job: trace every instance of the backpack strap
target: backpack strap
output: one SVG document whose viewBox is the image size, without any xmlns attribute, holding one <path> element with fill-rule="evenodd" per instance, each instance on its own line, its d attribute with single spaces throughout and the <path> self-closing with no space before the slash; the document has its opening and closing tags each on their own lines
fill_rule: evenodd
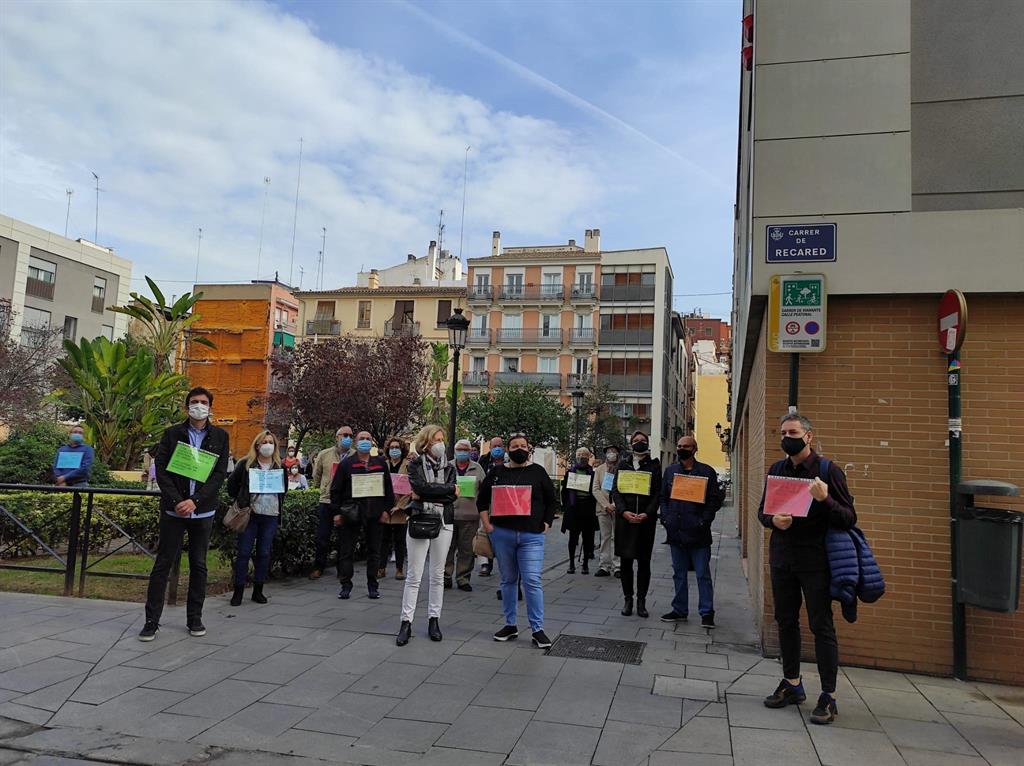
<svg viewBox="0 0 1024 766">
<path fill-rule="evenodd" d="M 828 458 L 820 457 L 819 464 L 819 477 L 824 483 L 828 484 L 829 482 L 828 478 L 831 462 Z"/>
</svg>

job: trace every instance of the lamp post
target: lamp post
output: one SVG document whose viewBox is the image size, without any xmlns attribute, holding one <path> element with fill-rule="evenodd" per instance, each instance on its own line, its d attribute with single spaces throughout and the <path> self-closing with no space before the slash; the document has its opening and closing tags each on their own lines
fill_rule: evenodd
<svg viewBox="0 0 1024 766">
<path fill-rule="evenodd" d="M 463 308 L 455 308 L 453 314 L 447 321 L 449 347 L 453 350 L 453 385 L 448 438 L 448 459 L 454 459 L 454 447 L 456 439 L 456 422 L 459 393 L 459 372 L 460 350 L 465 347 L 467 332 L 470 322 L 463 314 Z"/>
<path fill-rule="evenodd" d="M 577 386 L 571 392 L 571 398 L 574 411 L 575 433 L 574 448 L 572 457 L 575 458 L 575 453 L 579 450 L 580 444 L 580 415 L 585 396 L 585 392 L 581 387 Z"/>
</svg>

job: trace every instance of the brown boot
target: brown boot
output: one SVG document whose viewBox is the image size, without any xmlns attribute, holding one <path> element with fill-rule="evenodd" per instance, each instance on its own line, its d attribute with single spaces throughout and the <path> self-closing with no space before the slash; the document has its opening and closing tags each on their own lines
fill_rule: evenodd
<svg viewBox="0 0 1024 766">
<path fill-rule="evenodd" d="M 401 581 L 407 579 L 403 569 L 397 569 L 396 572 L 395 579 Z"/>
<path fill-rule="evenodd" d="M 322 571 L 318 569 L 313 569 L 308 577 L 311 580 L 316 580 L 320 579 L 322 575 Z"/>
</svg>

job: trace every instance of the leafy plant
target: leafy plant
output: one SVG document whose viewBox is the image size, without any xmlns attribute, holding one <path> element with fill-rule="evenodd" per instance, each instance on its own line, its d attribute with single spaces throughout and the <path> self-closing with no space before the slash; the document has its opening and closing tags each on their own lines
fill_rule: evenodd
<svg viewBox="0 0 1024 766">
<path fill-rule="evenodd" d="M 422 405 L 422 415 L 424 423 L 437 423 L 447 428 L 448 418 L 448 411 L 445 406 L 451 399 L 443 397 L 441 391 L 450 362 L 450 349 L 446 342 L 434 342 L 429 345 L 428 375 L 427 386 L 429 391 L 424 398 Z"/>
<path fill-rule="evenodd" d="M 58 424 L 46 421 L 40 421 L 25 429 L 13 432 L 6 441 L 0 444 L 0 482 L 5 483 L 32 484 L 49 484 L 51 468 L 57 448 L 67 442 L 68 429 Z M 109 486 L 112 480 L 109 468 L 100 460 L 94 459 L 89 483 L 93 486 Z"/>
<path fill-rule="evenodd" d="M 476 439 L 499 435 L 507 437 L 511 433 L 519 431 L 525 432 L 533 445 L 556 448 L 568 445 L 572 430 L 572 414 L 556 399 L 551 397 L 548 388 L 538 384 L 499 384 L 493 392 L 485 392 L 465 398 L 458 409 L 461 425 Z"/>
<path fill-rule="evenodd" d="M 315 558 L 317 521 L 316 508 L 319 501 L 319 489 L 289 491 L 286 495 L 283 510 L 271 550 L 271 571 L 274 576 L 288 576 L 298 574 L 310 568 Z M 222 561 L 232 562 L 237 555 L 238 535 L 228 530 L 221 524 L 216 524 L 211 544 L 217 548 Z"/>
</svg>

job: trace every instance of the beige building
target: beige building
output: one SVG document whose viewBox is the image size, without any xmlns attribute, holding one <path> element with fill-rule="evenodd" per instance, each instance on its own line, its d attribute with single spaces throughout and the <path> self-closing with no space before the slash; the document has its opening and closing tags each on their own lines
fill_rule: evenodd
<svg viewBox="0 0 1024 766">
<path fill-rule="evenodd" d="M 692 344 L 692 369 L 694 388 L 694 423 L 693 434 L 700 446 L 700 459 L 722 473 L 729 472 L 728 453 L 721 448 L 720 433 L 730 427 L 728 412 L 729 389 L 727 357 L 720 356 L 714 340 L 698 340 Z"/>
</svg>

